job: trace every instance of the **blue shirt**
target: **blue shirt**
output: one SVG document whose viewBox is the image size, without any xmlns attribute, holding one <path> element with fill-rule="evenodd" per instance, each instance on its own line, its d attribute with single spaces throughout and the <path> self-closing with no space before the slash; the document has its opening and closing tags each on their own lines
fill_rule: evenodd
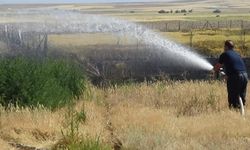
<svg viewBox="0 0 250 150">
<path fill-rule="evenodd" d="M 229 76 L 238 74 L 240 72 L 244 72 L 246 71 L 246 67 L 244 62 L 238 53 L 233 50 L 228 50 L 226 51 L 220 55 L 219 62 L 219 63 L 224 65 L 226 71 L 226 75 Z"/>
</svg>

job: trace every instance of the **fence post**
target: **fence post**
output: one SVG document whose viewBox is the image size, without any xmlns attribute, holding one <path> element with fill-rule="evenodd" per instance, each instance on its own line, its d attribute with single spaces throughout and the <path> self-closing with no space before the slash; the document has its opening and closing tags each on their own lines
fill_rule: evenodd
<svg viewBox="0 0 250 150">
<path fill-rule="evenodd" d="M 18 33 L 19 38 L 20 44 L 19 42 L 20 46 L 22 46 L 23 43 L 22 40 L 23 42 L 22 37 L 22 32 L 19 28 Z"/>
<path fill-rule="evenodd" d="M 120 37 L 118 35 L 116 45 L 119 46 L 120 44 Z"/>
<path fill-rule="evenodd" d="M 5 35 L 7 38 L 8 34 L 8 25 L 5 25 Z"/>
<path fill-rule="evenodd" d="M 9 43 L 8 30 L 8 25 L 5 25 L 4 28 L 5 36 L 4 34 L 6 42 L 6 43 L 9 48 Z"/>
<path fill-rule="evenodd" d="M 209 21 L 207 20 L 205 24 L 203 26 L 203 30 L 206 29 L 208 29 Z"/>
<path fill-rule="evenodd" d="M 181 31 L 181 21 L 179 21 L 178 26 L 178 31 Z"/>
<path fill-rule="evenodd" d="M 44 40 L 44 56 L 46 57 L 47 56 L 48 46 L 48 34 L 46 32 Z"/>
<path fill-rule="evenodd" d="M 193 32 L 191 28 L 190 33 L 190 46 L 192 49 L 193 45 L 193 35 L 194 37 Z"/>
<path fill-rule="evenodd" d="M 232 27 L 232 20 L 230 20 L 230 30 Z"/>
<path fill-rule="evenodd" d="M 245 53 L 244 49 L 245 51 L 245 44 L 246 40 L 245 42 L 246 31 L 243 29 L 242 28 L 241 35 L 241 50 L 244 54 Z"/>
<path fill-rule="evenodd" d="M 166 29 L 165 27 L 165 32 L 168 32 L 168 23 L 166 23 L 165 25 Z"/>
<path fill-rule="evenodd" d="M 244 44 L 245 46 L 244 41 L 244 37 L 243 37 L 245 32 L 244 29 L 244 23 L 242 19 L 241 21 L 241 29 L 240 34 L 241 48 L 241 52 L 245 51 L 244 50 Z"/>
<path fill-rule="evenodd" d="M 246 36 L 246 30 L 244 30 L 243 37 L 244 46 L 245 48 Z"/>
<path fill-rule="evenodd" d="M 241 28 L 243 31 L 244 27 L 244 22 L 245 21 L 241 20 Z"/>
</svg>

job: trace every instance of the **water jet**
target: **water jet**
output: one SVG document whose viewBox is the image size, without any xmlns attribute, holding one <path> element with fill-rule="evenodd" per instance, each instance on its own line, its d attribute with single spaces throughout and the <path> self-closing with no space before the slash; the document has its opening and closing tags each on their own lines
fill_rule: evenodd
<svg viewBox="0 0 250 150">
<path fill-rule="evenodd" d="M 174 68 L 181 66 L 182 69 L 194 68 L 197 70 L 202 70 L 207 71 L 212 70 L 213 66 L 203 57 L 197 53 L 188 48 L 173 41 L 163 37 L 156 32 L 145 27 L 145 26 L 124 20 L 118 19 L 117 18 L 99 15 L 85 14 L 80 13 L 82 12 L 69 11 L 51 10 L 29 10 L 14 12 L 9 12 L 8 16 L 14 16 L 14 18 L 22 18 L 22 21 L 14 24 L 12 28 L 16 28 L 19 37 L 22 37 L 22 34 L 27 33 L 37 33 L 49 35 L 52 34 L 64 34 L 87 33 L 108 33 L 113 35 L 122 36 L 127 36 L 135 38 L 145 44 L 153 48 L 155 53 L 158 53 L 167 60 L 164 62 L 167 63 Z"/>
</svg>

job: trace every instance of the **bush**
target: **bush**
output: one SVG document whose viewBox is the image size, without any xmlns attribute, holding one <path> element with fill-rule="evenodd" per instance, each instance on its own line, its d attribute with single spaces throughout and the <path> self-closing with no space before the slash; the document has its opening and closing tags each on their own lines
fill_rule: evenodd
<svg viewBox="0 0 250 150">
<path fill-rule="evenodd" d="M 180 10 L 176 10 L 175 13 L 180 13 L 181 11 Z"/>
<path fill-rule="evenodd" d="M 64 124 L 65 128 L 61 130 L 61 131 L 63 138 L 57 143 L 56 143 L 52 149 L 58 149 L 77 150 L 111 150 L 111 147 L 108 145 L 104 143 L 101 143 L 101 142 L 98 136 L 98 138 L 94 138 L 87 136 L 82 135 L 80 131 L 80 125 L 86 121 L 86 116 L 85 112 L 84 107 L 79 111 L 78 112 L 75 108 L 75 103 L 70 102 L 68 105 L 65 117 Z"/>
<path fill-rule="evenodd" d="M 212 12 L 214 13 L 221 13 L 221 10 L 217 9 Z"/>
<path fill-rule="evenodd" d="M 106 145 L 100 142 L 99 139 L 85 139 L 84 141 L 77 143 L 68 145 L 67 148 L 67 149 L 72 150 L 111 150 L 112 148 L 108 145 Z"/>
<path fill-rule="evenodd" d="M 35 106 L 40 104 L 50 108 L 55 108 L 61 106 L 65 104 L 70 100 L 74 98 L 79 98 L 85 88 L 85 78 L 84 74 L 78 66 L 70 62 L 59 60 L 46 59 L 40 60 L 33 58 L 27 58 L 19 57 L 17 58 L 4 58 L 0 60 L 0 103 L 5 106 L 9 104 L 17 104 L 23 106 Z"/>
<path fill-rule="evenodd" d="M 181 13 L 187 13 L 187 10 L 183 9 L 182 8 Z"/>
<path fill-rule="evenodd" d="M 165 10 L 162 10 L 158 11 L 158 13 L 166 13 L 166 11 Z"/>
</svg>

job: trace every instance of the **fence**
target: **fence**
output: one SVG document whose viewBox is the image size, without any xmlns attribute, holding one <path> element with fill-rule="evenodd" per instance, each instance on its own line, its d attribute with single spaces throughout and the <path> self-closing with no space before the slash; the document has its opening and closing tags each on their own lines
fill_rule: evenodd
<svg viewBox="0 0 250 150">
<path fill-rule="evenodd" d="M 170 60 L 168 62 L 164 55 L 158 55 L 149 47 L 148 51 L 145 51 L 145 48 L 141 48 L 144 51 L 134 51 L 135 47 L 131 47 L 130 50 L 125 51 L 117 51 L 113 49 L 109 49 L 110 51 L 105 51 L 104 47 L 102 47 L 102 53 L 91 50 L 91 55 L 87 56 L 84 56 L 86 61 L 94 66 L 99 73 L 104 75 L 108 79 L 132 79 L 144 80 L 145 78 L 149 78 L 160 77 L 162 74 L 167 75 L 171 78 L 186 79 L 202 79 L 207 78 L 209 72 L 205 71 L 201 71 L 194 68 L 188 68 L 185 66 L 173 67 Z M 5 42 L 8 47 L 12 50 L 17 50 L 22 49 L 26 50 L 29 49 L 36 52 L 41 53 L 46 55 L 48 47 L 48 33 L 44 33 L 24 32 L 13 26 L 4 24 L 6 25 L 0 25 L 0 41 Z M 201 22 L 200 25 L 191 22 L 187 23 L 186 28 L 183 24 L 187 21 L 176 22 L 172 22 L 173 26 L 169 23 L 167 27 L 165 25 L 165 30 L 169 31 L 173 31 L 174 29 L 181 30 L 185 30 L 194 29 L 195 26 L 198 29 L 203 29 L 215 26 L 211 21 Z M 238 23 L 241 25 L 234 24 L 236 22 L 229 23 L 229 27 L 233 28 L 240 27 L 243 29 L 242 31 L 248 30 L 250 25 L 249 22 L 243 21 Z M 245 59 L 247 66 L 249 74 L 250 72 L 250 59 Z M 223 26 L 228 26 L 221 23 L 217 23 L 217 27 L 224 28 Z M 242 32 L 242 40 L 244 40 L 244 36 L 247 32 Z M 214 62 L 216 58 L 209 58 L 209 61 Z M 80 57 L 76 55 L 73 59 L 77 59 Z M 191 31 L 190 38 L 194 35 Z M 97 56 L 93 56 L 94 54 L 98 54 Z M 154 53 L 150 53 L 151 50 Z M 137 48 L 140 48 L 138 45 Z M 17 49 L 15 48 L 20 47 Z"/>
<path fill-rule="evenodd" d="M 243 52 L 245 56 L 249 56 L 249 47 L 247 47 L 247 43 L 246 36 L 250 34 L 250 21 L 242 20 L 213 20 L 207 21 L 209 20 L 197 21 L 192 21 L 180 20 L 176 21 L 171 20 L 171 21 L 150 22 L 142 23 L 140 23 L 149 28 L 154 30 L 158 30 L 162 32 L 185 32 L 189 33 L 189 46 L 192 47 L 194 46 L 193 41 L 194 40 L 196 35 L 196 31 L 209 30 L 217 31 L 224 30 L 232 31 L 237 28 L 238 32 L 236 35 L 239 37 L 238 43 L 239 41 L 238 46 L 242 53 Z"/>
<path fill-rule="evenodd" d="M 140 23 L 147 27 L 154 30 L 159 30 L 163 32 L 185 31 L 195 30 L 214 29 L 212 30 L 221 29 L 231 29 L 235 28 L 244 29 L 250 29 L 250 21 L 242 20 L 226 20 L 210 21 L 206 20 L 202 21 L 194 21 L 178 20 L 180 21 L 174 20 L 172 20 L 170 21 L 149 22 L 142 22 Z"/>
<path fill-rule="evenodd" d="M 48 37 L 47 33 L 26 32 L 20 29 L 14 24 L 4 24 L 0 25 L 0 41 L 4 42 L 7 46 L 7 49 L 11 52 L 9 53 L 18 54 L 25 53 L 25 55 L 29 55 L 30 54 L 34 55 L 34 54 L 38 56 L 39 55 L 43 55 L 43 56 L 47 54 L 48 44 Z"/>
</svg>

